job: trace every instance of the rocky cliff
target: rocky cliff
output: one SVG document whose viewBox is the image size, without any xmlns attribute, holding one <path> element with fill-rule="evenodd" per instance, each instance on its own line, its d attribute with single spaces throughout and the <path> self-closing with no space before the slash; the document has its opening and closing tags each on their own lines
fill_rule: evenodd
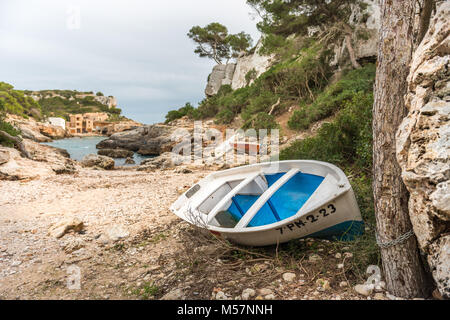
<svg viewBox="0 0 450 320">
<path fill-rule="evenodd" d="M 402 169 L 402 178 L 410 193 L 409 210 L 411 220 L 421 251 L 426 257 L 440 293 L 450 299 L 450 168 L 449 163 L 450 145 L 450 26 L 448 19 L 450 12 L 450 3 L 446 2 L 438 6 L 436 14 L 430 24 L 428 32 L 414 55 L 408 80 L 408 92 L 406 98 L 406 105 L 409 110 L 407 117 L 403 121 L 397 135 L 397 158 Z"/>
<path fill-rule="evenodd" d="M 266 56 L 259 54 L 262 44 L 261 38 L 252 53 L 242 55 L 233 63 L 222 65 L 216 65 L 209 76 L 207 85 L 205 91 L 206 96 L 211 96 L 216 95 L 222 85 L 231 85 L 232 89 L 234 90 L 244 87 L 249 84 L 252 80 L 247 79 L 246 75 L 252 72 L 252 78 L 255 79 L 268 70 L 276 60 L 275 55 Z M 377 53 L 378 30 L 381 24 L 380 15 L 380 7 L 377 0 L 364 0 L 367 5 L 364 9 L 358 6 L 354 6 L 349 23 L 354 26 L 351 42 L 355 52 L 355 58 L 358 60 L 375 60 Z M 329 63 L 337 68 L 341 67 L 349 63 L 349 55 L 345 41 L 343 39 L 341 43 L 337 43 L 333 49 L 334 53 L 334 59 Z M 307 32 L 311 36 L 322 31 L 318 28 L 313 28 Z"/>
</svg>

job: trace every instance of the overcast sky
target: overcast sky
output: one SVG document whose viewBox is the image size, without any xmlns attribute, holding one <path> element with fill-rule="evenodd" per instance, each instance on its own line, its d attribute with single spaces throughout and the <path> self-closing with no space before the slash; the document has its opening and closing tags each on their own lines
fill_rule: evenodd
<svg viewBox="0 0 450 320">
<path fill-rule="evenodd" d="M 0 81 L 5 81 L 22 90 L 66 89 L 99 92 L 116 97 L 124 115 L 144 123 L 163 121 L 166 111 L 183 106 L 186 101 L 195 105 L 203 99 L 207 77 L 215 63 L 205 58 L 199 58 L 193 53 L 194 43 L 185 35 L 193 25 L 204 25 L 217 21 L 227 26 L 230 33 L 246 32 L 252 35 L 255 43 L 260 36 L 251 15 L 252 9 L 243 0 L 65 0 L 0 0 Z M 77 11 L 81 14 L 78 22 Z"/>
</svg>

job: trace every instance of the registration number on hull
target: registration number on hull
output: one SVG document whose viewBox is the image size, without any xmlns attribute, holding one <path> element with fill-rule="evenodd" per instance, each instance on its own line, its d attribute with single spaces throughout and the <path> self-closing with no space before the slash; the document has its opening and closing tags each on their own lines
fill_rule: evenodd
<svg viewBox="0 0 450 320">
<path fill-rule="evenodd" d="M 317 222 L 317 221 L 321 221 L 325 218 L 336 212 L 337 210 L 334 204 L 330 204 L 323 208 L 322 208 L 315 213 L 310 214 L 303 218 L 299 219 L 279 228 L 275 228 L 281 233 L 279 234 L 284 234 L 284 232 L 292 232 L 296 230 L 304 227 L 308 224 L 313 224 Z"/>
</svg>

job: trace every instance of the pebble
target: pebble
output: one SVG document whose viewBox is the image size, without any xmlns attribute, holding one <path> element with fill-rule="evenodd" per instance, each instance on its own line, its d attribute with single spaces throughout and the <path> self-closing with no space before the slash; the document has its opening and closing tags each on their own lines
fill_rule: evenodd
<svg viewBox="0 0 450 320">
<path fill-rule="evenodd" d="M 376 300 L 385 300 L 385 295 L 384 297 L 383 293 L 375 293 L 374 298 Z"/>
<path fill-rule="evenodd" d="M 259 295 L 264 296 L 268 295 L 273 294 L 273 291 L 271 289 L 263 288 L 261 289 L 259 289 L 258 292 Z"/>
<path fill-rule="evenodd" d="M 359 284 L 354 287 L 354 289 L 357 293 L 365 296 L 369 296 L 372 294 L 374 287 L 375 286 L 368 284 L 370 285 L 364 284 Z"/>
<path fill-rule="evenodd" d="M 344 264 L 338 264 L 337 267 L 339 269 L 343 269 L 344 268 Z"/>
<path fill-rule="evenodd" d="M 265 296 L 264 299 L 267 300 L 275 300 L 275 295 L 273 294 L 269 294 Z"/>
<path fill-rule="evenodd" d="M 340 287 L 347 287 L 348 286 L 348 282 L 346 281 L 341 281 L 339 284 Z"/>
<path fill-rule="evenodd" d="M 125 238 L 129 236 L 129 232 L 122 227 L 123 226 L 115 225 L 107 230 L 107 235 L 110 240 L 115 241 Z"/>
<path fill-rule="evenodd" d="M 215 299 L 218 300 L 229 300 L 227 296 L 223 291 L 220 291 L 215 294 Z"/>
<path fill-rule="evenodd" d="M 22 264 L 22 261 L 13 261 L 11 264 L 12 267 L 18 266 Z"/>
<path fill-rule="evenodd" d="M 312 263 L 315 263 L 321 261 L 322 259 L 319 255 L 315 254 L 313 254 L 309 256 L 308 261 Z"/>
<path fill-rule="evenodd" d="M 342 253 L 336 253 L 335 257 L 336 259 L 340 259 L 342 255 L 340 254 Z"/>
<path fill-rule="evenodd" d="M 255 290 L 250 288 L 246 288 L 248 289 L 243 290 L 242 295 L 241 295 L 243 300 L 248 300 L 250 298 L 255 296 L 256 294 Z"/>
<path fill-rule="evenodd" d="M 162 300 L 179 300 L 184 298 L 184 295 L 182 289 L 178 288 L 177 288 L 164 295 L 161 299 Z M 216 298 L 217 300 L 217 297 Z"/>
<path fill-rule="evenodd" d="M 317 289 L 320 291 L 327 291 L 331 289 L 331 288 L 330 284 L 328 280 L 321 279 L 317 279 L 319 280 L 316 280 L 316 285 L 317 283 L 320 287 Z"/>
<path fill-rule="evenodd" d="M 284 273 L 282 276 L 285 281 L 287 282 L 291 282 L 296 278 L 296 274 L 294 273 Z"/>
<path fill-rule="evenodd" d="M 383 292 L 386 288 L 386 283 L 383 281 L 379 281 L 375 286 L 375 292 Z"/>
</svg>

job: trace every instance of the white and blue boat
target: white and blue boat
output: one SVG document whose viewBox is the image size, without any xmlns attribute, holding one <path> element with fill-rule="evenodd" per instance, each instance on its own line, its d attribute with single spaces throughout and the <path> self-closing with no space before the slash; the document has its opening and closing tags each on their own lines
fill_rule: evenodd
<svg viewBox="0 0 450 320">
<path fill-rule="evenodd" d="M 363 223 L 353 190 L 345 174 L 337 167 L 328 163 L 309 160 L 292 160 L 254 164 L 212 173 L 185 192 L 171 207 L 171 211 L 184 220 L 199 227 L 205 228 L 217 235 L 239 244 L 253 246 L 261 246 L 277 244 L 298 238 L 311 237 L 344 240 L 352 240 L 363 233 Z"/>
</svg>

